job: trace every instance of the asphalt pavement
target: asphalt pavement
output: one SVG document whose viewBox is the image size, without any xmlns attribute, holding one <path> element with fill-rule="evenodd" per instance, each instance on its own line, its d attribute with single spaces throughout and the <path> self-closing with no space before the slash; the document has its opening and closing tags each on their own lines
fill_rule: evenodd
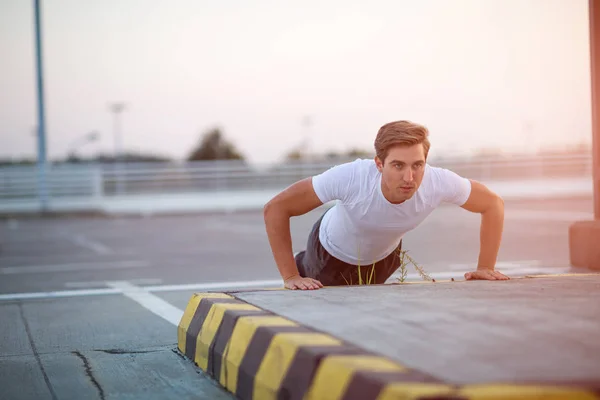
<svg viewBox="0 0 600 400">
<path fill-rule="evenodd" d="M 148 217 L 17 219 L 0 220 L 0 353 L 0 399 L 129 398 L 232 398 L 176 352 L 176 323 L 191 294 L 200 290 L 234 287 L 282 286 L 271 255 L 260 211 Z M 592 218 L 592 198 L 512 201 L 506 203 L 506 222 L 498 269 L 510 276 L 551 272 L 588 272 L 569 269 L 568 227 L 574 220 Z M 455 207 L 442 207 L 431 215 L 426 222 L 405 237 L 404 248 L 434 277 L 459 276 L 476 265 L 479 246 L 479 216 Z M 320 209 L 292 220 L 293 250 L 303 250 L 309 229 L 324 210 Z M 420 279 L 411 270 L 409 279 Z"/>
</svg>

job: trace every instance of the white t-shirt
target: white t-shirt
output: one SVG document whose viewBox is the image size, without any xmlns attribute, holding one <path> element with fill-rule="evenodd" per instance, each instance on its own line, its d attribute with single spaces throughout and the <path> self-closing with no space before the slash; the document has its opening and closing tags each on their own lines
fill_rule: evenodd
<svg viewBox="0 0 600 400">
<path fill-rule="evenodd" d="M 470 181 L 447 169 L 435 167 L 426 164 L 422 183 L 414 195 L 409 199 L 400 204 L 392 204 L 384 196 L 381 189 L 381 175 L 372 159 L 359 159 L 355 161 L 335 166 L 312 178 L 312 184 L 317 195 L 323 203 L 337 200 L 336 204 L 324 216 L 320 226 L 319 237 L 322 245 L 332 256 L 352 265 L 369 265 L 386 257 L 394 251 L 404 234 L 418 226 L 436 207 L 443 203 L 451 203 L 461 206 L 467 201 L 471 190 Z"/>
</svg>

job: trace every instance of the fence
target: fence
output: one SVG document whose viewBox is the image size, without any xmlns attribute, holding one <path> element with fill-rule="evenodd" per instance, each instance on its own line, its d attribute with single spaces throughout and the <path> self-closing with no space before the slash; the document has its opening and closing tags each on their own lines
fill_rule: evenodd
<svg viewBox="0 0 600 400">
<path fill-rule="evenodd" d="M 236 161 L 224 161 L 181 163 L 76 164 L 48 165 L 47 184 L 49 199 L 74 198 L 99 199 L 123 195 L 184 194 L 230 191 L 257 191 L 283 188 L 298 180 L 321 172 L 332 166 L 350 160 L 337 159 L 311 163 L 294 162 L 274 165 L 254 165 Z M 549 178 L 592 177 L 592 157 L 587 155 L 566 156 L 562 155 L 542 156 L 513 156 L 509 158 L 493 157 L 474 159 L 461 159 L 439 158 L 428 161 L 432 165 L 448 168 L 463 176 L 483 181 L 501 181 Z M 37 199 L 38 172 L 36 166 L 11 166 L 0 168 L 0 203 L 29 201 Z"/>
</svg>

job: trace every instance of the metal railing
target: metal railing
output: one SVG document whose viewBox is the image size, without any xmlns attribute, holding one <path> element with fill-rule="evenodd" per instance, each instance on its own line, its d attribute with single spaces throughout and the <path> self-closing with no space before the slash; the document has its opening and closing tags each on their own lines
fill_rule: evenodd
<svg viewBox="0 0 600 400">
<path fill-rule="evenodd" d="M 272 165 L 260 164 L 256 165 L 233 161 L 161 163 L 93 164 L 65 164 L 48 166 L 47 175 L 48 194 L 50 198 L 102 198 L 107 196 L 128 195 L 143 195 L 181 193 L 200 193 L 220 191 L 257 191 L 283 188 L 303 178 L 320 173 L 333 166 L 351 160 L 347 159 L 332 159 L 313 163 L 294 162 Z M 465 177 L 485 181 L 538 179 L 592 176 L 592 157 L 585 155 L 548 155 L 544 156 L 513 156 L 509 158 L 495 157 L 472 159 L 459 159 L 441 158 L 428 160 L 431 165 L 448 168 Z M 0 168 L 0 203 L 37 199 L 38 172 L 36 166 L 9 166 Z"/>
</svg>

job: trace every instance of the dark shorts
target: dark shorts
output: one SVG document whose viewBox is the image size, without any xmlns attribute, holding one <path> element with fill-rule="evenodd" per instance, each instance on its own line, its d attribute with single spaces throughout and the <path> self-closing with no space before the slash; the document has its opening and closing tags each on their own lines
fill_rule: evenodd
<svg viewBox="0 0 600 400">
<path fill-rule="evenodd" d="M 323 214 L 314 225 L 308 237 L 306 250 L 298 253 L 295 258 L 296 264 L 301 277 L 309 277 L 318 280 L 325 286 L 369 284 L 380 284 L 385 282 L 400 266 L 399 252 L 401 251 L 402 241 L 401 239 L 397 247 L 390 255 L 374 264 L 364 265 L 359 266 L 346 263 L 334 257 L 324 249 L 319 239 L 319 230 L 322 219 L 325 214 Z"/>
</svg>

